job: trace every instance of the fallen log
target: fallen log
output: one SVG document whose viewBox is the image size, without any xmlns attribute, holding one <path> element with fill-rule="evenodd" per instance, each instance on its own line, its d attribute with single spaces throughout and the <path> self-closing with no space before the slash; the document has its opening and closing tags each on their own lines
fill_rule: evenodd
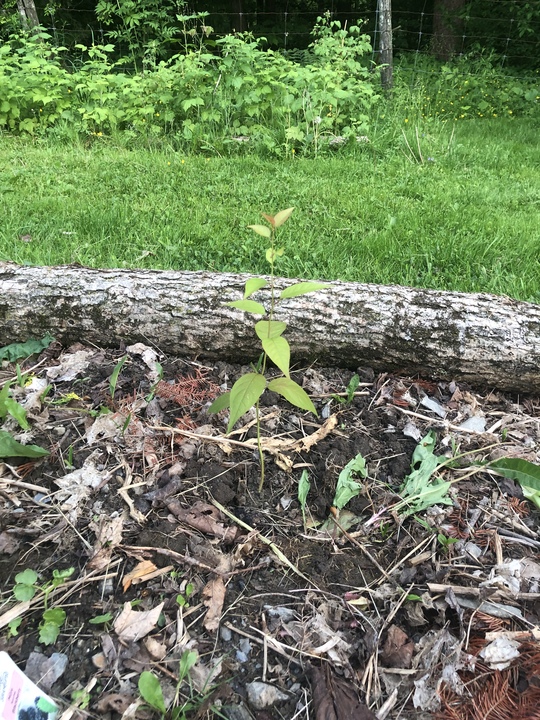
<svg viewBox="0 0 540 720">
<path fill-rule="evenodd" d="M 466 380 L 474 384 L 527 393 L 540 392 L 540 306 L 485 294 L 469 294 L 402 287 L 336 282 L 327 289 L 281 302 L 275 317 L 289 323 L 286 333 L 294 359 L 352 368 L 365 364 L 379 371 L 387 370 L 433 378 Z M 110 347 L 139 341 L 154 344 L 163 351 L 175 355 L 245 362 L 258 358 L 260 348 L 253 329 L 254 316 L 227 306 L 223 303 L 241 298 L 247 276 L 225 273 L 136 270 L 97 270 L 76 266 L 30 267 L 0 262 L 0 340 L 3 345 L 50 333 L 64 343 L 82 341 Z M 280 290 L 295 281 L 278 278 L 275 285 Z M 269 293 L 263 289 L 255 298 L 267 303 Z"/>
</svg>

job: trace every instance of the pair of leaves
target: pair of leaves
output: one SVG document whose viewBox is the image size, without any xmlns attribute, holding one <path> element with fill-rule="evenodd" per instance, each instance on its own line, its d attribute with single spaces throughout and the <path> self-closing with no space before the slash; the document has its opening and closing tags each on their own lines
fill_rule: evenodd
<svg viewBox="0 0 540 720">
<path fill-rule="evenodd" d="M 263 213 L 264 219 L 268 221 L 271 226 L 274 230 L 283 225 L 291 215 L 294 210 L 294 206 L 290 208 L 280 211 L 274 216 Z M 266 226 L 262 225 L 249 225 L 248 227 L 253 230 L 258 234 L 264 237 L 270 238 L 272 234 L 272 230 Z"/>
<path fill-rule="evenodd" d="M 257 403 L 264 391 L 268 389 L 279 394 L 292 404 L 301 409 L 317 414 L 314 405 L 305 391 L 295 382 L 287 377 L 273 379 L 268 384 L 264 375 L 257 373 L 247 373 L 236 381 L 230 392 L 226 393 L 215 400 L 210 407 L 208 412 L 217 412 L 230 407 L 230 415 L 227 432 L 231 431 L 238 419 Z"/>
<path fill-rule="evenodd" d="M 66 619 L 66 614 L 64 610 L 60 608 L 49 608 L 43 612 L 43 621 L 39 627 L 39 641 L 46 645 L 54 644 L 59 636 L 60 630 Z"/>
<path fill-rule="evenodd" d="M 262 303 L 249 299 L 254 293 L 268 285 L 268 282 L 262 278 L 252 278 L 246 282 L 243 299 L 226 303 L 226 305 L 243 311 L 258 315 L 262 315 L 266 314 L 266 310 Z M 289 286 L 282 291 L 278 297 L 279 301 L 296 297 L 330 287 L 329 283 L 324 283 L 308 281 L 303 281 Z"/>
</svg>

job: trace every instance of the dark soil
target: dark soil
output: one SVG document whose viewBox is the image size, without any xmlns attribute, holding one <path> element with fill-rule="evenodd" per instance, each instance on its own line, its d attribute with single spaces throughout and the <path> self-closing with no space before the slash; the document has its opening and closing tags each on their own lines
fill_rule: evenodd
<svg viewBox="0 0 540 720">
<path fill-rule="evenodd" d="M 261 422 L 263 437 L 276 440 L 266 457 L 263 490 L 253 410 L 241 419 L 225 444 L 227 413 L 208 414 L 208 405 L 249 368 L 219 363 L 215 366 L 158 356 L 163 372 L 159 382 L 141 353 L 54 345 L 39 358 L 28 359 L 20 368 L 50 387 L 28 411 L 31 430 L 23 432 L 9 415 L 2 426 L 25 444 L 36 444 L 51 451 L 45 459 L 6 458 L 0 481 L 0 646 L 64 708 L 75 703 L 74 718 L 153 718 L 137 691 L 140 672 L 151 671 L 160 680 L 170 719 L 218 717 L 239 720 L 385 718 L 535 718 L 540 697 L 540 636 L 528 633 L 540 623 L 540 537 L 537 510 L 516 483 L 484 470 L 476 463 L 504 455 L 538 462 L 540 424 L 537 401 L 450 384 L 373 374 L 369 367 L 357 370 L 361 382 L 350 402 L 345 397 L 353 372 L 330 368 L 299 369 L 292 375 L 312 397 L 320 417 L 299 411 L 271 392 L 262 397 Z M 431 429 L 437 433 L 436 455 L 457 458 L 434 476 L 451 483 L 447 501 L 410 514 L 400 503 L 415 448 Z M 71 576 L 48 594 L 47 606 L 64 608 L 67 617 L 57 640 L 49 646 L 38 640 L 44 607 L 42 592 L 29 607 L 18 605 L 13 595 L 16 575 L 28 567 L 38 572 L 40 587 L 52 579 L 54 570 L 74 569 Z M 338 512 L 333 506 L 339 472 L 360 453 L 366 460 L 368 477 L 355 476 L 361 490 Z M 480 653 L 496 638 L 508 638 L 507 632 L 519 633 L 508 667 L 496 666 Z M 65 669 L 51 685 L 26 662 L 33 652 L 41 663 L 56 653 L 68 659 Z M 130 634 L 117 623 L 123 607 L 138 613 L 144 629 Z M 81 350 L 88 353 L 70 380 L 54 371 Z M 311 484 L 303 515 L 298 496 L 299 479 L 305 470 Z M 24 405 L 32 389 L 12 384 L 12 396 Z M 308 438 L 325 429 L 308 450 L 286 444 Z M 484 422 L 483 432 L 459 426 L 472 417 Z M 127 356 L 114 387 L 110 383 L 120 358 Z M 4 365 L 4 381 L 16 375 L 14 366 Z M 182 668 L 189 658 L 196 663 L 182 678 Z M 69 485 L 56 482 L 76 472 Z M 156 620 L 145 614 L 157 608 Z"/>
</svg>

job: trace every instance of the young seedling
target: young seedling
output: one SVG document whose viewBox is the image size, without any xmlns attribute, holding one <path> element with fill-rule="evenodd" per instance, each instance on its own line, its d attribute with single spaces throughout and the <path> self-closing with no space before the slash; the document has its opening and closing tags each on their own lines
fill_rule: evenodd
<svg viewBox="0 0 540 720">
<path fill-rule="evenodd" d="M 332 395 L 332 398 L 340 404 L 347 406 L 351 404 L 354 400 L 355 393 L 360 383 L 360 379 L 358 375 L 354 374 L 348 384 L 346 390 L 346 396 L 344 397 L 340 395 Z"/>
<path fill-rule="evenodd" d="M 39 591 L 43 596 L 44 610 L 39 628 L 39 641 L 44 644 L 49 645 L 55 642 L 66 619 L 66 612 L 60 608 L 48 608 L 48 599 L 51 592 L 65 582 L 74 573 L 74 567 L 63 570 L 53 570 L 53 579 L 41 585 L 38 584 L 38 575 L 34 570 L 26 569 L 15 576 L 16 583 L 13 589 L 13 594 L 16 599 L 22 602 L 32 600 Z M 12 634 L 17 634 L 18 626 L 9 628 Z"/>
<path fill-rule="evenodd" d="M 305 391 L 294 381 L 290 378 L 290 347 L 283 334 L 287 328 L 287 324 L 274 318 L 278 302 L 329 287 L 328 284 L 313 282 L 300 282 L 287 287 L 277 295 L 275 287 L 275 262 L 284 254 L 284 248 L 276 248 L 276 231 L 291 217 L 294 207 L 279 212 L 274 216 L 262 214 L 269 225 L 249 225 L 252 230 L 269 241 L 270 246 L 266 249 L 266 259 L 270 266 L 270 281 L 263 278 L 251 278 L 246 282 L 243 299 L 227 303 L 228 306 L 259 316 L 267 317 L 256 322 L 254 328 L 262 347 L 262 359 L 255 371 L 245 374 L 236 381 L 230 391 L 219 397 L 209 408 L 209 412 L 218 412 L 229 407 L 230 413 L 227 432 L 231 431 L 237 421 L 251 408 L 255 406 L 258 450 L 261 468 L 260 491 L 264 485 L 265 467 L 261 439 L 259 406 L 260 398 L 266 390 L 276 392 L 296 407 L 317 414 L 313 403 Z M 269 308 L 251 298 L 256 292 L 268 287 L 270 291 Z M 265 375 L 268 359 L 282 372 L 282 376 L 268 381 Z"/>
<path fill-rule="evenodd" d="M 307 496 L 310 490 L 310 484 L 308 471 L 304 469 L 301 476 L 298 487 L 298 498 L 301 508 L 302 516 L 303 520 L 304 532 L 306 532 L 306 512 L 305 514 Z"/>
</svg>

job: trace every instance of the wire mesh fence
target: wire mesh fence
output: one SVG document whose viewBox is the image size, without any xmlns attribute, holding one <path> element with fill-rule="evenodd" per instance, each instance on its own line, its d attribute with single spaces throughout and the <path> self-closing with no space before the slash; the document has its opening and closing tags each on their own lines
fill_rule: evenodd
<svg viewBox="0 0 540 720">
<path fill-rule="evenodd" d="M 497 11 L 499 6 L 508 6 L 507 0 L 490 0 L 489 4 L 480 2 L 476 10 L 461 16 L 449 33 L 453 59 L 469 56 L 483 57 L 509 77 L 540 78 L 540 0 L 532 0 L 528 4 L 538 8 L 537 19 L 532 18 L 526 32 L 519 28 L 517 20 Z M 316 11 L 270 11 L 257 9 L 249 12 L 211 11 L 205 21 L 219 35 L 237 32 L 247 32 L 266 47 L 285 52 L 289 58 L 300 61 L 307 56 L 304 52 L 313 40 L 313 29 L 320 13 Z M 408 10 L 397 7 L 392 16 L 394 50 L 397 64 L 406 55 L 408 67 L 418 76 L 429 75 L 438 72 L 436 67 L 430 68 L 428 59 L 433 58 L 436 35 L 434 31 L 434 12 Z M 98 21 L 95 14 L 83 8 L 55 6 L 54 11 L 42 16 L 42 25 L 51 35 L 55 44 L 73 47 L 76 43 L 93 44 L 111 43 L 110 28 Z M 371 39 L 373 49 L 371 60 L 375 65 L 378 61 L 379 34 L 378 29 L 378 3 L 373 0 L 371 9 L 364 10 L 332 10 L 327 11 L 329 17 L 340 21 L 342 27 L 359 24 Z M 130 55 L 127 43 L 115 39 L 116 52 L 121 55 Z M 471 66 L 471 75 L 476 72 Z"/>
</svg>

